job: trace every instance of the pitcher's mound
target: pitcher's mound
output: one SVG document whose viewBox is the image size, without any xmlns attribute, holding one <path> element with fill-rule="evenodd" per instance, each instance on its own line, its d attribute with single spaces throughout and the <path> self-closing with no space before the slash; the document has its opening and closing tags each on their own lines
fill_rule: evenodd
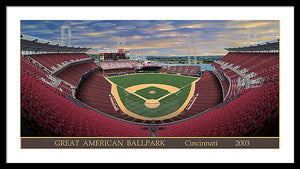
<svg viewBox="0 0 300 169">
<path fill-rule="evenodd" d="M 145 103 L 145 106 L 148 108 L 154 109 L 152 108 L 157 108 L 160 104 L 158 100 L 150 99 L 151 100 L 147 100 Z"/>
<path fill-rule="evenodd" d="M 150 95 L 151 94 L 157 93 L 154 91 L 149 91 Z"/>
</svg>

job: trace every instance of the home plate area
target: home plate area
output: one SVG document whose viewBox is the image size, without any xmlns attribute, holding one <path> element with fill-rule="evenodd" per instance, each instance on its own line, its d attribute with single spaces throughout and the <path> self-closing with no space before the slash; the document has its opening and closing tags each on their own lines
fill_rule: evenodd
<svg viewBox="0 0 300 169">
<path fill-rule="evenodd" d="M 157 100 L 152 99 L 145 101 L 145 106 L 148 108 L 152 108 L 150 109 L 157 108 L 160 104 L 158 100 Z"/>
<path fill-rule="evenodd" d="M 141 99 L 145 100 L 145 104 L 144 104 L 147 108 L 152 109 L 156 108 L 160 106 L 160 104 L 159 100 L 160 100 L 168 96 L 173 93 L 175 93 L 180 90 L 179 89 L 175 87 L 167 85 L 157 84 L 142 84 L 140 85 L 132 86 L 126 89 L 129 93 L 130 92 L 138 97 L 143 98 Z"/>
</svg>

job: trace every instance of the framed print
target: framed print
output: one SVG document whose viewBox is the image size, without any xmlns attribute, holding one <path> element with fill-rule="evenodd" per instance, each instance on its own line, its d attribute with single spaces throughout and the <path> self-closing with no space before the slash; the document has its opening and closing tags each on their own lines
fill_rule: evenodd
<svg viewBox="0 0 300 169">
<path fill-rule="evenodd" d="M 134 150 L 147 151 L 182 151 L 226 151 L 233 150 L 239 152 L 261 151 L 268 152 L 280 152 L 288 144 L 282 144 L 287 137 L 282 137 L 286 132 L 280 132 L 289 125 L 283 125 L 281 119 L 286 123 L 286 118 L 294 111 L 281 111 L 289 104 L 294 103 L 281 98 L 291 98 L 285 90 L 291 89 L 281 87 L 291 79 L 282 68 L 289 57 L 284 52 L 293 50 L 284 48 L 287 38 L 284 18 L 271 15 L 273 8 L 266 9 L 267 13 L 256 16 L 221 16 L 215 13 L 211 15 L 201 15 L 206 9 L 196 12 L 198 8 L 186 7 L 163 8 L 129 7 L 94 7 L 80 8 L 68 8 L 72 17 L 59 17 L 62 8 L 58 8 L 57 12 L 45 14 L 39 8 L 27 9 L 31 11 L 41 12 L 43 17 L 28 15 L 18 18 L 14 23 L 18 25 L 17 37 L 12 39 L 19 41 L 14 63 L 19 66 L 13 69 L 20 76 L 14 79 L 17 85 L 16 92 L 15 115 L 19 120 L 19 149 L 24 152 L 33 150 L 78 151 L 94 150 L 99 151 L 130 151 Z M 85 11 L 89 9 L 100 12 L 95 15 L 88 13 L 81 15 L 73 11 Z M 250 7 L 244 10 L 252 11 L 254 9 Z M 54 7 L 43 9 L 51 11 Z M 219 12 L 219 8 L 210 8 Z M 240 8 L 231 8 L 239 12 Z"/>
</svg>

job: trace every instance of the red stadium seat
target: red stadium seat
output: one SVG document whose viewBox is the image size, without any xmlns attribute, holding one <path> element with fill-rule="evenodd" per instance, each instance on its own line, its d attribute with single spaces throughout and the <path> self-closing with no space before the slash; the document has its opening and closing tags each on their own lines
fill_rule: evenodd
<svg viewBox="0 0 300 169">
<path fill-rule="evenodd" d="M 120 118 L 142 123 L 143 121 L 121 113 L 117 110 L 110 95 L 111 85 L 103 76 L 103 72 L 97 71 L 91 72 L 88 77 L 80 83 L 76 97 L 82 102 L 72 98 L 72 85 L 75 87 L 85 73 L 98 67 L 86 54 L 40 54 L 27 57 L 21 56 L 21 114 L 23 118 L 27 119 L 41 128 L 42 134 L 68 136 L 83 136 L 144 137 L 151 135 L 149 130 L 141 130 L 140 125 L 118 120 Z M 279 113 L 279 60 L 278 53 L 229 53 L 211 65 L 217 68 L 215 72 L 205 71 L 200 79 L 196 82 L 195 93 L 199 94 L 189 108 L 177 117 L 156 122 L 156 124 L 165 124 L 165 130 L 158 130 L 156 134 L 160 137 L 182 137 L 245 136 L 266 125 L 278 119 Z M 109 62 L 106 66 L 105 74 L 118 74 L 135 72 L 130 62 Z M 193 66 L 172 66 L 165 70 L 169 73 L 177 73 L 189 75 L 195 75 L 201 67 Z M 247 86 L 241 85 L 241 76 L 239 72 L 243 70 L 247 70 L 246 74 L 255 73 L 250 79 L 263 78 L 260 82 Z M 62 80 L 59 84 L 55 85 L 55 77 L 39 65 L 43 66 L 53 72 L 60 70 L 56 77 Z M 33 63 L 29 58 L 36 60 L 40 65 Z M 224 67 L 224 63 L 234 65 L 230 67 Z M 181 122 L 174 123 L 177 119 Z"/>
</svg>

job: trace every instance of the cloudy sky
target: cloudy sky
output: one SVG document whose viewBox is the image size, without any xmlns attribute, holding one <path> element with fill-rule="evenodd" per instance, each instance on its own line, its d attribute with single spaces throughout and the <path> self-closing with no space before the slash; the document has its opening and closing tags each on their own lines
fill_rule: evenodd
<svg viewBox="0 0 300 169">
<path fill-rule="evenodd" d="M 247 35 L 250 31 L 250 44 L 263 42 L 279 38 L 279 20 L 21 20 L 21 33 L 55 42 L 60 42 L 61 30 L 61 26 L 70 26 L 72 31 L 71 45 L 78 46 L 92 47 L 89 53 L 96 53 L 98 49 L 104 47 L 117 49 L 119 41 L 125 41 L 125 49 L 130 50 L 132 55 L 138 49 L 139 55 L 148 56 L 184 56 L 188 55 L 188 41 L 190 41 L 190 56 L 195 54 L 200 56 L 209 55 L 222 55 L 228 53 L 223 48 L 232 47 L 236 47 L 248 45 L 248 40 Z"/>
</svg>

